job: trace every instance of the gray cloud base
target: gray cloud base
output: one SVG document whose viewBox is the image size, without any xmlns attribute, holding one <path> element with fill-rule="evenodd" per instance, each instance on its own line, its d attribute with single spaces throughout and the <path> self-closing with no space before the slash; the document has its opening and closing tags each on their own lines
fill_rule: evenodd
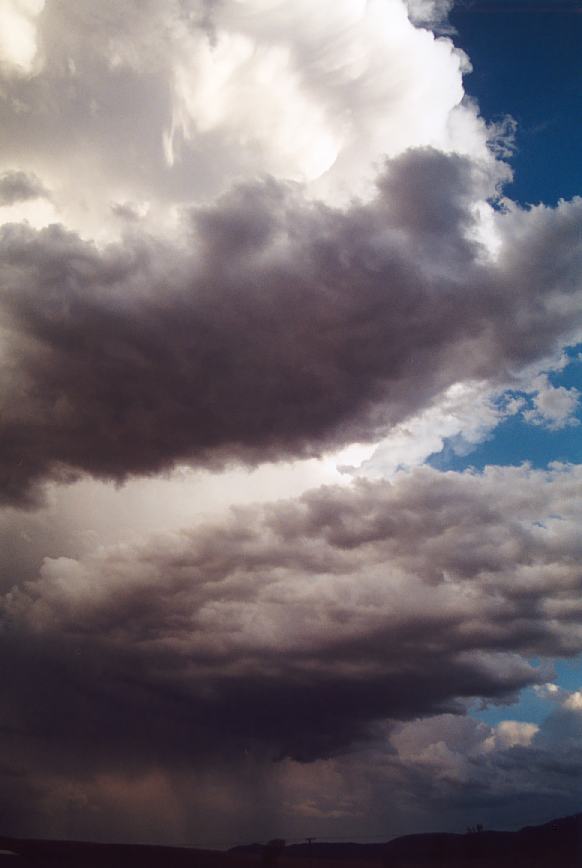
<svg viewBox="0 0 582 868">
<path fill-rule="evenodd" d="M 508 702 L 521 687 L 547 680 L 549 668 L 533 669 L 527 658 L 572 655 L 582 650 L 579 561 L 582 553 L 579 532 L 582 507 L 579 467 L 557 467 L 547 472 L 518 468 L 491 468 L 483 475 L 442 473 L 426 468 L 399 475 L 393 483 L 358 482 L 349 488 L 321 488 L 296 500 L 234 510 L 222 523 L 102 550 L 83 559 L 46 559 L 38 578 L 9 591 L 2 599 L 2 655 L 12 663 L 4 672 L 2 720 L 5 797 L 29 831 L 39 819 L 30 810 L 30 787 L 46 788 L 48 779 L 84 781 L 86 788 L 119 773 L 137 779 L 162 768 L 164 775 L 200 776 L 227 764 L 236 778 L 247 756 L 260 765 L 275 757 L 318 763 L 382 740 L 385 723 L 462 710 L 471 696 Z M 428 767 L 400 759 L 396 765 L 409 783 L 426 779 Z M 15 774 L 28 795 L 19 809 L 13 799 Z M 496 800 L 495 778 L 489 776 L 492 803 Z M 455 786 L 446 790 L 453 810 Z"/>
<path fill-rule="evenodd" d="M 2 381 L 0 491 L 5 502 L 26 503 L 41 479 L 66 479 L 80 473 L 120 480 L 134 474 L 155 473 L 180 461 L 210 466 L 313 455 L 351 442 L 377 439 L 393 424 L 426 405 L 455 381 L 478 378 L 503 383 L 524 366 L 541 359 L 576 334 L 580 327 L 581 203 L 577 200 L 553 210 L 513 211 L 496 217 L 503 244 L 495 262 L 472 236 L 476 227 L 475 205 L 487 192 L 487 179 L 470 160 L 423 149 L 389 162 L 373 203 L 337 210 L 303 199 L 300 188 L 268 180 L 238 188 L 213 207 L 191 211 L 192 231 L 176 246 L 134 230 L 121 243 L 102 250 L 57 226 L 38 232 L 21 225 L 4 226 L 0 242 L 1 318 L 6 347 Z"/>
<path fill-rule="evenodd" d="M 571 655 L 582 649 L 578 596 L 580 543 L 575 529 L 580 518 L 580 475 L 575 469 L 559 468 L 546 474 L 525 469 L 490 470 L 484 477 L 419 470 L 393 483 L 359 483 L 348 490 L 324 487 L 295 501 L 235 511 L 227 523 L 181 534 L 160 536 L 140 547 L 122 546 L 81 560 L 46 559 L 40 578 L 4 595 L 4 651 L 14 661 L 3 688 L 9 702 L 4 723 L 20 731 L 61 741 L 69 759 L 84 757 L 90 732 L 102 734 L 91 762 L 142 761 L 152 754 L 175 762 L 262 745 L 271 755 L 309 759 L 330 755 L 371 734 L 375 722 L 462 708 L 457 700 L 473 696 L 504 697 L 548 675 L 532 668 L 520 655 Z"/>
<path fill-rule="evenodd" d="M 18 202 L 22 202 L 38 198 L 44 198 L 48 196 L 48 192 L 38 178 L 33 174 L 26 173 L 22 171 L 11 170 L 0 173 L 0 206 L 12 205 Z"/>
</svg>

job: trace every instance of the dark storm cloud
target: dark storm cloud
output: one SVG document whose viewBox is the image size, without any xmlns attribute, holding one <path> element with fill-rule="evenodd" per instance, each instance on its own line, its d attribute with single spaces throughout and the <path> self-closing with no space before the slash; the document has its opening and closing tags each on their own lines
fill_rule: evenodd
<svg viewBox="0 0 582 868">
<path fill-rule="evenodd" d="M 47 197 L 47 191 L 39 179 L 35 175 L 19 171 L 12 170 L 0 173 L 0 206 L 12 205 L 18 202 L 28 201 L 28 200 Z"/>
<path fill-rule="evenodd" d="M 92 792 L 109 818 L 102 835 L 116 828 L 116 787 L 127 788 L 127 818 L 135 815 L 143 780 L 163 768 L 164 781 L 185 776 L 201 800 L 213 805 L 219 775 L 234 794 L 232 812 L 248 786 L 249 767 L 262 773 L 257 812 L 268 811 L 269 779 L 297 772 L 296 761 L 313 763 L 316 780 L 323 762 L 338 762 L 347 781 L 355 759 L 341 758 L 355 746 L 382 751 L 367 764 L 364 753 L 356 790 L 364 800 L 398 786 L 407 798 L 428 804 L 440 794 L 451 807 L 463 784 L 454 771 L 460 763 L 476 803 L 498 804 L 503 797 L 500 768 L 518 754 L 504 752 L 508 733 L 461 735 L 470 724 L 430 724 L 430 715 L 461 711 L 470 696 L 506 702 L 523 686 L 547 680 L 549 670 L 535 670 L 526 662 L 529 657 L 575 654 L 582 649 L 579 560 L 582 507 L 579 468 L 557 467 L 548 473 L 521 468 L 490 468 L 484 475 L 442 473 L 426 468 L 399 475 L 393 483 L 360 482 L 347 488 L 323 487 L 295 500 L 235 509 L 223 522 L 100 550 L 81 559 L 47 558 L 37 579 L 13 588 L 2 597 L 0 651 L 10 664 L 3 673 L 1 801 L 9 800 L 15 827 L 47 831 L 48 804 L 67 805 L 81 793 Z M 463 756 L 439 776 L 430 757 L 444 738 Z M 301 804 L 307 783 L 298 783 L 298 812 L 317 810 Z M 491 735 L 496 756 L 475 749 Z M 540 741 L 536 746 L 540 769 L 550 750 Z M 386 726 L 396 734 L 386 754 Z M 213 786 L 192 783 L 215 774 Z M 152 807 L 160 786 L 150 781 Z M 79 807 L 90 835 L 93 820 Z M 270 760 L 280 758 L 279 771 L 268 770 Z M 528 775 L 514 786 L 534 787 Z M 362 782 L 374 779 L 371 796 Z M 329 793 L 316 801 L 329 807 Z"/>
<path fill-rule="evenodd" d="M 421 408 L 460 377 L 505 381 L 527 363 L 543 358 L 580 327 L 581 203 L 563 204 L 557 210 L 517 211 L 497 217 L 504 244 L 495 264 L 471 235 L 476 226 L 474 206 L 486 189 L 486 180 L 467 159 L 422 149 L 392 161 L 380 181 L 376 200 L 339 211 L 304 199 L 299 188 L 268 181 L 239 188 L 213 207 L 191 212 L 192 235 L 176 247 L 134 231 L 122 244 L 101 250 L 57 226 L 38 232 L 21 225 L 4 226 L 0 243 L 2 282 L 1 309 L 5 343 L 2 387 L 4 412 L 0 423 L 2 495 L 5 501 L 25 502 L 37 481 L 82 473 L 121 480 L 132 474 L 154 473 L 182 460 L 213 467 L 234 460 L 251 462 L 318 454 L 322 449 L 379 437 L 392 424 Z"/>
<path fill-rule="evenodd" d="M 43 751 L 54 740 L 47 763 L 96 763 L 99 768 L 155 760 L 178 766 L 218 754 L 236 756 L 246 749 L 306 760 L 334 754 L 369 736 L 377 722 L 458 709 L 458 699 L 473 696 L 504 697 L 542 677 L 519 656 L 569 654 L 582 649 L 579 571 L 580 473 L 565 469 L 546 474 L 517 469 L 490 472 L 484 477 L 438 473 L 424 468 L 393 483 L 360 483 L 349 489 L 323 488 L 294 501 L 235 511 L 228 522 L 190 532 L 161 535 L 140 546 L 120 546 L 78 561 L 66 558 L 46 559 L 39 579 L 4 595 L 3 655 L 14 661 L 4 680 L 4 724 Z"/>
</svg>

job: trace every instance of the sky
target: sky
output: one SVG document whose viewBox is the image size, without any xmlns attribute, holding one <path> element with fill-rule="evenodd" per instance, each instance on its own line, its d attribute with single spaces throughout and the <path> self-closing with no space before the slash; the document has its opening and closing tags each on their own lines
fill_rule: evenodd
<svg viewBox="0 0 582 868">
<path fill-rule="evenodd" d="M 222 847 L 277 837 L 376 840 L 419 831 L 518 827 L 582 809 L 582 450 L 582 264 L 580 2 L 417 0 L 0 0 L 0 649 L 0 831 L 13 835 Z"/>
</svg>

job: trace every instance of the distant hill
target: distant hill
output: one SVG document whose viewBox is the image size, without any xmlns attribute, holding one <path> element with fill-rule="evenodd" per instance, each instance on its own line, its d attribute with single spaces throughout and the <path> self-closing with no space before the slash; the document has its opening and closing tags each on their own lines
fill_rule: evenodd
<svg viewBox="0 0 582 868">
<path fill-rule="evenodd" d="M 287 846 L 276 855 L 257 844 L 219 851 L 137 845 L 100 844 L 65 841 L 30 840 L 0 837 L 0 868 L 249 868 L 253 866 L 276 865 L 280 868 L 300 868 L 301 863 L 308 868 L 417 868 L 582 868 L 582 813 L 570 817 L 557 819 L 540 826 L 529 826 L 514 832 L 484 831 L 466 834 L 418 834 L 401 837 L 384 844 L 328 843 L 299 844 Z"/>
</svg>

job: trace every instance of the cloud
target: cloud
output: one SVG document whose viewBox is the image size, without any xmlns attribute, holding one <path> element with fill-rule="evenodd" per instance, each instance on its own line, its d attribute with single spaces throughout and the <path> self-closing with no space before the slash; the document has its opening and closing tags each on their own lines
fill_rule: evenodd
<svg viewBox="0 0 582 868">
<path fill-rule="evenodd" d="M 342 472 L 376 478 L 389 478 L 400 469 L 423 464 L 429 456 L 442 450 L 447 439 L 458 454 L 466 454 L 478 443 L 486 439 L 490 433 L 501 421 L 518 412 L 525 400 L 504 397 L 500 400 L 492 393 L 490 383 L 454 383 L 436 401 L 416 415 L 395 426 L 388 435 L 359 466 L 344 466 Z"/>
<path fill-rule="evenodd" d="M 20 171 L 12 171 L 0 173 L 0 206 L 12 205 L 16 203 L 33 199 L 47 197 L 47 192 L 41 182 L 36 176 Z"/>
<path fill-rule="evenodd" d="M 274 829 L 289 839 L 303 840 L 306 831 L 316 827 L 320 837 L 372 838 L 377 842 L 412 830 L 464 832 L 468 824 L 482 823 L 486 828 L 515 828 L 526 822 L 543 822 L 557 815 L 576 812 L 580 797 L 580 715 L 560 711 L 539 726 L 508 719 L 493 727 L 471 718 L 445 714 L 398 724 L 381 732 L 372 744 L 338 756 L 303 764 L 289 758 L 273 764 L 249 754 L 240 763 L 219 764 L 211 770 L 145 768 L 128 772 L 119 765 L 115 770 L 93 774 L 71 769 L 39 775 L 34 790 L 25 776 L 11 775 L 12 802 L 8 797 L 7 777 L 0 791 L 0 803 L 15 825 L 18 821 L 26 834 L 31 829 L 31 815 L 44 834 L 64 835 L 72 820 L 85 838 L 108 840 L 167 842 L 217 847 L 268 839 Z M 572 737 L 567 743 L 559 738 L 567 719 Z M 28 815 L 24 824 L 21 807 L 26 792 Z M 561 720 L 560 729 L 555 729 L 558 716 Z"/>
<path fill-rule="evenodd" d="M 472 699 L 509 703 L 523 686 L 547 683 L 551 669 L 529 661 L 582 651 L 579 596 L 580 475 L 576 467 L 488 469 L 482 476 L 398 468 L 421 462 L 449 436 L 476 442 L 503 416 L 522 407 L 491 398 L 509 388 L 518 393 L 581 331 L 581 200 L 524 210 L 501 198 L 513 145 L 514 121 L 487 126 L 462 86 L 470 61 L 445 37 L 448 0 L 296 0 L 94 2 L 21 0 L 5 4 L 10 45 L 0 37 L 0 100 L 3 123 L 0 254 L 0 535 L 4 547 L 0 591 L 0 651 L 10 662 L 3 684 L 0 814 L 21 834 L 74 835 L 192 842 L 216 835 L 303 835 L 307 819 L 343 835 L 348 822 L 386 827 L 385 806 L 397 788 L 404 806 L 390 817 L 395 833 L 413 827 L 442 801 L 445 819 L 466 803 L 495 806 L 529 793 L 551 765 L 543 797 L 565 796 L 568 769 L 578 770 L 576 693 L 540 728 L 510 719 L 491 729 L 463 714 Z M 362 480 L 275 502 L 275 498 L 304 491 L 308 479 L 337 478 L 338 449 L 357 456 L 381 444 L 363 470 L 392 474 L 392 483 Z M 566 424 L 578 395 L 537 382 L 533 422 Z M 264 501 L 203 523 L 198 512 L 251 497 Z M 49 501 L 35 513 L 20 508 L 38 504 L 43 484 Z M 132 480 L 116 497 L 105 483 Z"/>
<path fill-rule="evenodd" d="M 416 23 L 422 25 L 435 26 L 445 21 L 454 4 L 454 0 L 406 0 L 411 20 Z"/>
<path fill-rule="evenodd" d="M 66 479 L 81 472 L 114 480 L 158 472 L 182 461 L 207 466 L 311 456 L 355 442 L 379 440 L 391 426 L 422 410 L 456 382 L 480 380 L 503 384 L 571 338 L 580 327 L 580 202 L 496 215 L 502 246 L 494 260 L 474 237 L 479 219 L 473 205 L 488 191 L 488 177 L 466 158 L 420 149 L 388 163 L 375 201 L 338 210 L 304 199 L 300 188 L 269 180 L 238 188 L 214 206 L 193 210 L 181 240 L 172 244 L 136 230 L 121 243 L 102 250 L 57 226 L 38 232 L 22 226 L 5 226 L 0 242 L 0 257 L 5 278 L 0 305 L 5 341 L 2 488 L 3 499 L 24 502 L 37 481 L 48 478 Z"/>
<path fill-rule="evenodd" d="M 582 691 L 574 691 L 568 696 L 564 702 L 564 708 L 569 710 L 576 711 L 582 711 Z"/>
<path fill-rule="evenodd" d="M 579 203 L 563 204 L 557 209 L 496 214 L 487 202 L 511 174 L 495 145 L 501 130 L 486 125 L 462 91 L 469 60 L 451 42 L 410 21 L 443 19 L 449 3 L 339 2 L 282 4 L 273 0 L 167 3 L 79 3 L 27 5 L 41 52 L 27 76 L 3 80 L 4 158 L 23 169 L 3 176 L 7 196 L 29 196 L 50 186 L 51 200 L 15 203 L 3 217 L 47 226 L 60 218 L 66 228 L 37 233 L 5 225 L 0 244 L 0 267 L 9 283 L 0 300 L 0 328 L 6 337 L 0 426 L 5 458 L 0 475 L 3 502 L 32 503 L 38 481 L 75 479 L 81 474 L 118 481 L 168 470 L 180 461 L 207 468 L 319 455 L 357 441 L 376 443 L 403 421 L 422 426 L 455 391 L 477 390 L 484 396 L 554 351 L 578 325 Z M 542 277 L 528 284 L 530 250 L 542 260 L 553 242 L 560 248 L 542 317 Z"/>
<path fill-rule="evenodd" d="M 38 18 L 43 11 L 45 4 L 45 0 L 5 0 L 0 11 L 0 72 L 10 77 L 14 76 L 18 77 L 30 75 L 34 72 L 37 61 L 38 43 Z"/>
<path fill-rule="evenodd" d="M 525 411 L 523 415 L 526 420 L 532 424 L 546 427 L 552 430 L 559 430 L 565 427 L 579 424 L 576 414 L 580 400 L 580 392 L 575 388 L 568 388 L 561 386 L 553 386 L 546 376 L 542 375 L 531 384 L 536 388 L 533 395 L 533 409 Z"/>
<path fill-rule="evenodd" d="M 498 824 L 505 828 L 520 822 L 516 805 L 519 801 L 531 817 L 542 821 L 556 814 L 576 812 L 582 794 L 579 784 L 582 757 L 579 744 L 582 723 L 581 706 L 576 700 L 578 694 L 563 692 L 559 704 L 540 725 L 506 719 L 492 727 L 470 717 L 462 718 L 444 715 L 401 724 L 390 734 L 390 742 L 396 748 L 399 761 L 405 769 L 406 788 L 419 807 L 439 812 L 445 804 L 445 812 L 460 815 L 461 800 L 468 805 L 474 816 L 489 825 Z"/>
<path fill-rule="evenodd" d="M 132 750 L 128 728 L 144 700 L 156 707 L 151 731 L 132 744 L 145 752 L 150 738 L 168 753 L 208 751 L 212 742 L 222 750 L 265 742 L 273 752 L 307 758 L 327 755 L 367 735 L 375 719 L 408 717 L 454 706 L 460 696 L 505 696 L 540 677 L 519 655 L 574 654 L 582 648 L 577 599 L 579 579 L 575 566 L 580 547 L 576 531 L 580 510 L 577 469 L 558 468 L 546 474 L 525 469 L 489 470 L 483 477 L 422 469 L 398 477 L 393 484 L 360 482 L 351 488 L 322 488 L 293 501 L 236 510 L 226 523 L 177 534 L 161 535 L 140 546 L 127 544 L 78 559 L 46 558 L 40 577 L 4 595 L 4 614 L 11 626 L 3 638 L 19 661 L 6 692 L 14 692 L 13 709 L 26 717 L 26 728 L 67 731 L 67 748 L 85 740 L 85 727 L 104 726 L 104 751 Z M 62 677 L 78 686 L 38 715 L 40 698 L 21 691 L 41 646 L 46 666 L 45 686 Z M 101 703 L 115 697 L 115 715 Z"/>
<path fill-rule="evenodd" d="M 2 653 L 12 661 L 3 683 L 6 765 L 42 787 L 47 780 L 89 781 L 116 774 L 137 780 L 163 768 L 163 776 L 196 778 L 229 763 L 234 790 L 247 758 L 253 769 L 288 756 L 278 772 L 264 772 L 271 783 L 299 762 L 353 764 L 352 750 L 382 751 L 383 787 L 404 776 L 412 798 L 421 800 L 418 777 L 427 788 L 424 805 L 444 791 L 450 808 L 466 783 L 497 805 L 523 788 L 535 792 L 529 756 L 540 771 L 550 756 L 540 733 L 529 725 L 506 721 L 493 730 L 459 718 L 471 697 L 509 702 L 523 685 L 547 683 L 548 668 L 533 669 L 527 658 L 572 655 L 582 650 L 579 570 L 580 468 L 563 466 L 544 472 L 521 468 L 490 468 L 482 475 L 445 473 L 426 468 L 399 474 L 392 483 L 359 481 L 348 488 L 324 487 L 294 500 L 236 509 L 222 522 L 95 551 L 78 558 L 47 558 L 39 576 L 3 594 Z M 278 796 L 292 814 L 338 820 L 333 811 L 358 813 L 342 784 L 336 806 L 314 794 L 309 787 Z M 562 704 L 553 726 L 572 733 L 575 695 Z M 436 736 L 431 718 L 444 714 L 448 736 Z M 564 763 L 558 757 L 552 787 L 563 790 Z M 500 781 L 510 762 L 512 782 Z"/>
<path fill-rule="evenodd" d="M 363 3 L 358 0 L 323 1 L 316 7 L 305 0 L 290 5 L 270 0 L 248 0 L 244 3 L 217 3 L 212 12 L 212 37 L 209 41 L 199 29 L 191 29 L 173 68 L 174 96 L 172 125 L 166 136 L 167 154 L 170 164 L 198 139 L 219 129 L 233 141 L 254 145 L 261 157 L 262 169 L 279 177 L 313 181 L 327 175 L 316 189 L 331 194 L 342 188 L 348 197 L 367 188 L 371 169 L 380 157 L 398 155 L 411 146 L 433 146 L 486 156 L 484 125 L 463 101 L 462 74 L 468 67 L 466 56 L 447 39 L 435 39 L 431 32 L 412 27 L 405 4 L 397 0 Z M 455 125 L 453 118 L 461 114 L 466 122 Z"/>
<path fill-rule="evenodd" d="M 387 155 L 396 157 L 411 147 L 427 146 L 470 155 L 495 164 L 487 145 L 488 131 L 476 105 L 465 99 L 462 79 L 469 66 L 466 55 L 451 42 L 411 23 L 404 0 L 321 0 L 316 4 L 301 0 L 289 5 L 275 0 L 221 0 L 169 0 L 165 3 L 104 0 L 97 6 L 89 0 L 42 3 L 42 14 L 22 18 L 24 4 L 9 2 L 12 21 L 17 11 L 30 36 L 24 76 L 0 65 L 4 161 L 39 175 L 51 189 L 61 222 L 87 237 L 118 238 L 119 226 L 110 220 L 110 203 L 145 201 L 151 204 L 151 227 L 174 229 L 177 205 L 209 202 L 240 181 L 254 181 L 263 174 L 308 183 L 310 194 L 329 203 L 348 202 L 354 195 L 373 196 L 375 171 Z"/>
</svg>

